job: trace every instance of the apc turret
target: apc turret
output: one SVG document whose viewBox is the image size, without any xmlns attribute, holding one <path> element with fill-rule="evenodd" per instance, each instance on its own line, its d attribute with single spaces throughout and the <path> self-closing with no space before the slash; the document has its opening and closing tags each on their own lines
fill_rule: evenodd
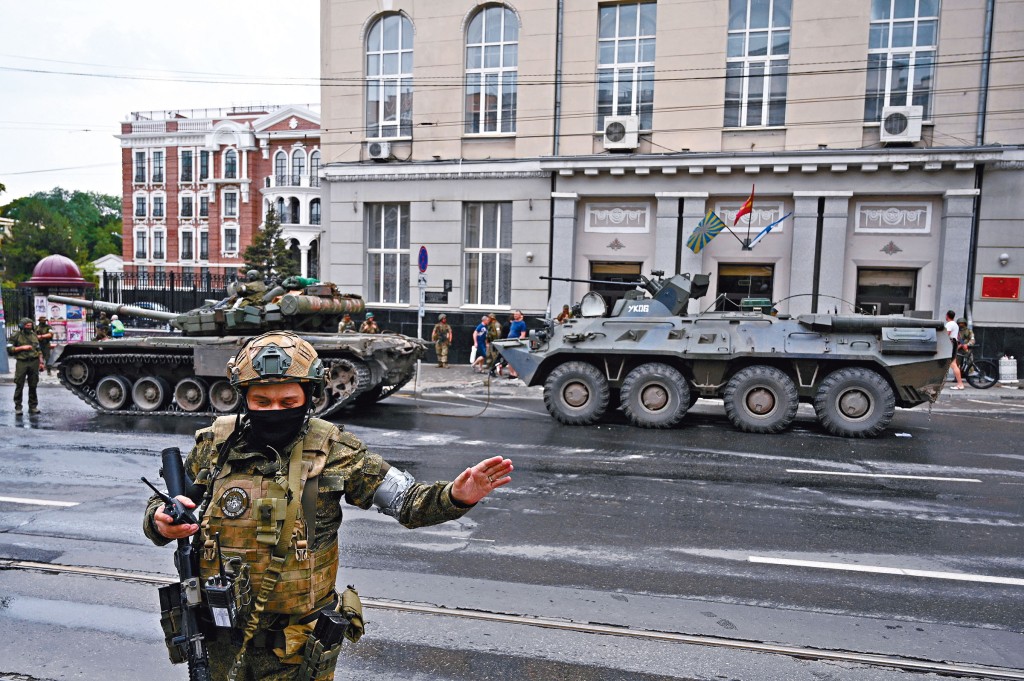
<svg viewBox="0 0 1024 681">
<path fill-rule="evenodd" d="M 558 326 L 552 320 L 525 339 L 496 340 L 495 344 L 526 385 L 543 385 L 545 405 L 553 417 L 569 426 L 598 423 L 609 409 L 620 409 L 634 425 L 653 428 L 675 427 L 699 398 L 722 398 L 728 418 L 741 431 L 776 434 L 792 425 L 800 402 L 812 404 L 821 427 L 832 434 L 851 437 L 875 437 L 887 427 L 897 407 L 912 407 L 938 398 L 950 363 L 950 352 L 941 321 L 897 316 L 807 314 L 796 318 L 753 311 L 687 313 L 688 303 L 708 293 L 708 275 L 676 275 L 666 278 L 661 271 L 650 275 L 628 283 L 570 279 L 561 280 L 620 285 L 631 288 L 609 313 L 603 297 L 592 290 L 575 307 L 576 317 Z"/>
<path fill-rule="evenodd" d="M 289 330 L 298 333 L 315 347 L 327 370 L 326 390 L 315 406 L 316 415 L 326 417 L 346 406 L 365 404 L 384 399 L 407 383 L 415 373 L 416 361 L 426 352 L 426 342 L 399 334 L 376 334 L 336 333 L 344 314 L 355 315 L 365 310 L 361 296 L 339 293 L 334 283 L 300 284 L 288 279 L 284 284 L 254 296 L 242 286 L 229 291 L 230 296 L 184 313 L 161 312 L 134 306 L 51 295 L 48 300 L 123 316 L 132 316 L 165 322 L 178 333 L 68 344 L 62 347 L 56 360 L 61 382 L 82 399 L 103 413 L 195 414 L 230 413 L 240 409 L 240 399 L 225 376 L 226 363 L 248 338 L 272 330 Z"/>
</svg>

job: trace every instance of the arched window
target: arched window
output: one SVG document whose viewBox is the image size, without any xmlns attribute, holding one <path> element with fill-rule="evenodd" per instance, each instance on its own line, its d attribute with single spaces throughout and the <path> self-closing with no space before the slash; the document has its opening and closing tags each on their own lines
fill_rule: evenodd
<svg viewBox="0 0 1024 681">
<path fill-rule="evenodd" d="M 310 158 L 310 187 L 317 187 L 320 185 L 318 173 L 319 174 L 321 156 L 319 151 L 312 151 Z"/>
<path fill-rule="evenodd" d="M 224 178 L 229 179 L 234 179 L 238 177 L 238 172 L 237 151 L 230 149 L 224 153 Z"/>
<path fill-rule="evenodd" d="M 382 138 L 411 136 L 413 100 L 412 72 L 413 68 L 413 34 L 412 23 L 402 14 L 389 14 L 380 17 L 372 24 L 367 35 L 366 50 L 366 120 L 367 138 Z"/>
<path fill-rule="evenodd" d="M 516 107 L 519 21 L 514 12 L 502 5 L 486 6 L 477 13 L 469 23 L 466 39 L 466 133 L 507 133 L 516 131 Z"/>
<path fill-rule="evenodd" d="M 283 150 L 276 153 L 274 159 L 275 186 L 286 186 L 287 178 L 287 154 Z"/>
<path fill-rule="evenodd" d="M 321 225 L 321 206 L 320 199 L 313 199 L 310 203 L 310 224 L 315 225 Z"/>
<path fill-rule="evenodd" d="M 276 211 L 279 222 L 283 224 L 286 223 L 286 218 L 284 210 L 284 199 L 279 197 L 276 201 Z"/>
<path fill-rule="evenodd" d="M 300 149 L 295 149 L 292 153 L 292 186 L 299 186 L 301 182 L 301 176 L 305 174 L 305 165 L 306 161 L 305 152 Z"/>
</svg>

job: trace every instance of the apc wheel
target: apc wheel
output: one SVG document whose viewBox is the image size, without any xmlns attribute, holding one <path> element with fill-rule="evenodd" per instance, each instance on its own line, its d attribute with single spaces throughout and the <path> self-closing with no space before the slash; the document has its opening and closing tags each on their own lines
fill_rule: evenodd
<svg viewBox="0 0 1024 681">
<path fill-rule="evenodd" d="M 964 379 L 974 388 L 983 389 L 991 388 L 998 380 L 998 370 L 995 362 L 988 360 L 975 360 L 973 370 L 969 373 L 964 375 Z"/>
<path fill-rule="evenodd" d="M 173 400 L 176 405 L 184 411 L 189 412 L 197 412 L 202 411 L 207 399 L 207 387 L 204 381 L 197 378 L 189 377 L 181 380 L 175 385 L 173 396 Z"/>
<path fill-rule="evenodd" d="M 89 366 L 85 361 L 79 360 L 73 360 L 63 365 L 61 370 L 66 381 L 72 385 L 77 386 L 85 385 L 88 381 L 92 373 Z"/>
<path fill-rule="evenodd" d="M 647 428 L 669 428 L 677 424 L 682 419 L 690 405 L 690 388 L 685 378 L 677 369 L 662 363 L 648 363 L 637 367 L 628 374 L 623 382 L 621 390 L 621 402 L 624 413 L 634 425 Z"/>
<path fill-rule="evenodd" d="M 140 410 L 147 412 L 157 411 L 167 403 L 171 392 L 169 384 L 163 378 L 150 376 L 137 379 L 132 388 L 132 400 Z"/>
<path fill-rule="evenodd" d="M 895 407 L 894 395 L 888 383 L 876 372 L 862 368 L 845 368 L 833 372 L 822 381 L 814 400 L 814 407 L 819 421 L 831 434 L 849 437 L 875 437 L 886 428 L 894 415 Z"/>
<path fill-rule="evenodd" d="M 605 413 L 609 400 L 609 388 L 607 380 L 597 368 L 584 362 L 570 361 L 555 368 L 547 378 L 544 388 L 544 397 L 545 405 L 553 417 L 561 423 L 569 425 L 588 425 L 597 422 Z"/>
<path fill-rule="evenodd" d="M 227 380 L 222 379 L 215 382 L 210 386 L 209 397 L 210 405 L 216 412 L 223 413 L 230 413 L 236 411 L 241 402 L 241 397 L 230 384 Z"/>
<path fill-rule="evenodd" d="M 796 417 L 799 401 L 798 392 L 792 380 L 782 370 L 767 366 L 751 366 L 737 372 L 727 384 L 723 394 L 726 414 L 735 427 L 742 431 L 754 433 L 778 433 L 788 428 Z"/>
<path fill-rule="evenodd" d="M 96 401 L 103 409 L 115 411 L 126 408 L 129 404 L 131 393 L 131 384 L 123 377 L 119 375 L 111 375 L 101 378 L 96 388 Z"/>
</svg>

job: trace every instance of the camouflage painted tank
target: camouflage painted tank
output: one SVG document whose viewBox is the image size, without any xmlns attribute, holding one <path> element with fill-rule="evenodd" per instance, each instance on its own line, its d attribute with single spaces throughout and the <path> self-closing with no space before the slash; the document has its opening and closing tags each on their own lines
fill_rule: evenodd
<svg viewBox="0 0 1024 681">
<path fill-rule="evenodd" d="M 527 385 L 543 385 L 545 405 L 553 417 L 565 424 L 582 425 L 598 422 L 609 409 L 620 408 L 635 426 L 663 429 L 678 424 L 698 398 L 722 398 L 728 418 L 741 431 L 776 434 L 792 424 L 800 402 L 812 404 L 820 424 L 833 435 L 871 438 L 886 429 L 897 407 L 912 407 L 938 398 L 950 363 L 950 347 L 940 321 L 894 316 L 805 314 L 794 318 L 751 312 L 714 312 L 686 315 L 687 302 L 707 293 L 708 275 L 665 277 L 657 271 L 634 287 L 608 314 L 604 300 L 596 291 L 586 294 L 578 308 L 580 316 L 558 326 L 551 322 L 524 340 L 499 340 L 500 351 Z"/>
<path fill-rule="evenodd" d="M 61 383 L 100 412 L 120 414 L 166 414 L 189 415 L 235 412 L 241 401 L 226 379 L 225 365 L 248 338 L 270 330 L 293 330 L 315 346 L 328 371 L 324 396 L 315 404 L 317 416 L 326 417 L 349 405 L 367 404 L 386 398 L 414 377 L 417 361 L 426 352 L 426 342 L 399 334 L 336 333 L 342 315 L 362 312 L 365 306 L 360 296 L 339 294 L 334 284 L 321 283 L 293 288 L 279 287 L 256 294 L 241 287 L 227 298 L 179 315 L 124 305 L 54 296 L 49 300 L 119 315 L 132 315 L 166 322 L 181 334 L 121 338 L 64 345 L 56 359 Z"/>
</svg>

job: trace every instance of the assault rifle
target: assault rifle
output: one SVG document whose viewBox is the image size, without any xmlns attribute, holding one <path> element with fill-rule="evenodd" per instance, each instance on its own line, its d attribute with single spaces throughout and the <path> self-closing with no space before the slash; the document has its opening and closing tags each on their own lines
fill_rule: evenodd
<svg viewBox="0 0 1024 681">
<path fill-rule="evenodd" d="M 174 560 L 180 581 L 159 588 L 159 593 L 168 647 L 172 663 L 188 662 L 190 681 L 211 681 L 208 653 L 198 622 L 198 615 L 203 606 L 199 574 L 197 547 L 192 544 L 197 541 L 198 533 L 191 538 L 178 539 Z M 160 473 L 167 486 L 168 494 L 161 492 L 142 476 L 142 480 L 167 504 L 163 511 L 173 519 L 173 524 L 198 524 L 198 518 L 175 497 L 181 494 L 196 502 L 199 491 L 186 474 L 179 448 L 166 448 L 161 452 L 162 466 Z"/>
</svg>

